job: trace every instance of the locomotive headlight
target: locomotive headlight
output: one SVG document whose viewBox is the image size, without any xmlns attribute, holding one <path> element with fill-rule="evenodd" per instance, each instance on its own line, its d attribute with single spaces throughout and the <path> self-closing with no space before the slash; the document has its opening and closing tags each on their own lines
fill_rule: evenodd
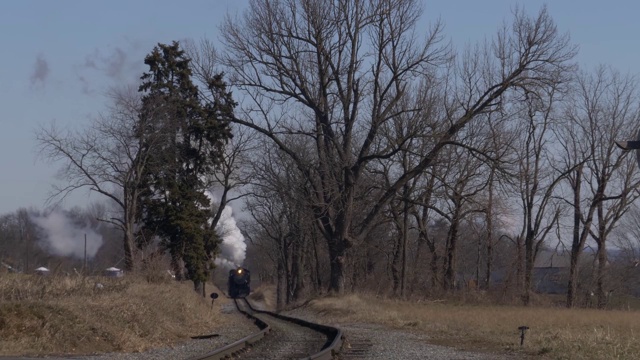
<svg viewBox="0 0 640 360">
<path fill-rule="evenodd" d="M 238 274 L 242 274 L 242 269 L 238 269 L 237 272 Z"/>
</svg>

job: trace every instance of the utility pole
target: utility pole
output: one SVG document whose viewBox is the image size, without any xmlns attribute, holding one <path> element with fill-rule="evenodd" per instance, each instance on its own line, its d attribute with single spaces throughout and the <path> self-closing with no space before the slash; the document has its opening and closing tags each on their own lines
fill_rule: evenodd
<svg viewBox="0 0 640 360">
<path fill-rule="evenodd" d="M 23 272 L 28 274 L 29 270 L 30 253 L 29 234 L 26 229 L 28 220 L 26 218 L 25 214 L 18 214 L 18 223 L 19 229 L 20 241 L 24 243 L 24 262 L 23 266 L 24 266 Z"/>
<path fill-rule="evenodd" d="M 87 247 L 87 237 L 85 232 L 84 237 L 84 258 L 83 271 L 83 275 L 87 276 L 86 275 L 86 271 L 87 255 L 87 251 L 86 253 Z"/>
<path fill-rule="evenodd" d="M 29 253 L 28 244 L 25 242 L 24 237 L 24 231 L 21 224 L 19 223 L 20 229 L 19 227 L 20 235 L 20 241 L 25 244 L 25 248 L 24 257 L 25 255 L 24 262 L 24 267 L 23 272 L 26 273 L 28 272 L 28 251 Z"/>
</svg>

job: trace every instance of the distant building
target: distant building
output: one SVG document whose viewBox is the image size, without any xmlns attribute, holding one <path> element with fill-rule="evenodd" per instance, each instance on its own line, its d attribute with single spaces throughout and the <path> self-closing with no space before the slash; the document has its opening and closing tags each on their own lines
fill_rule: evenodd
<svg viewBox="0 0 640 360">
<path fill-rule="evenodd" d="M 566 294 L 568 289 L 568 284 L 570 264 L 570 253 L 559 253 L 555 251 L 543 249 L 537 254 L 532 275 L 532 288 L 535 293 L 556 294 Z"/>
<path fill-rule="evenodd" d="M 568 284 L 570 265 L 570 253 L 566 252 L 558 252 L 552 249 L 541 249 L 537 254 L 532 273 L 532 289 L 535 293 L 548 294 L 566 294 L 568 289 Z M 492 286 L 502 286 L 515 281 L 515 269 L 500 269 L 492 272 L 491 277 Z M 584 253 L 580 262 L 584 262 L 586 258 L 591 258 L 590 254 Z M 524 272 L 524 264 L 522 269 Z"/>
</svg>

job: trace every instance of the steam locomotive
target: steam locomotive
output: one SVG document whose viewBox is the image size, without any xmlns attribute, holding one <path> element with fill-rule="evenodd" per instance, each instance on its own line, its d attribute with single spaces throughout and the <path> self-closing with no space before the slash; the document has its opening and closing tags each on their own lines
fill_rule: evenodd
<svg viewBox="0 0 640 360">
<path fill-rule="evenodd" d="M 229 271 L 228 286 L 228 293 L 229 297 L 234 298 L 242 298 L 248 296 L 250 292 L 250 271 L 241 267 L 236 268 Z"/>
</svg>

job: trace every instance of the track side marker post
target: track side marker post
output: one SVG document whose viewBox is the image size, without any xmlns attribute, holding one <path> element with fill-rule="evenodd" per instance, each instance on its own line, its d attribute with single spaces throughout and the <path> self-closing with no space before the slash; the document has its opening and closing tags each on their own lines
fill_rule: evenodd
<svg viewBox="0 0 640 360">
<path fill-rule="evenodd" d="M 520 330 L 520 346 L 523 346 L 524 341 L 526 332 L 529 328 L 528 326 L 521 326 L 517 329 Z"/>
</svg>

